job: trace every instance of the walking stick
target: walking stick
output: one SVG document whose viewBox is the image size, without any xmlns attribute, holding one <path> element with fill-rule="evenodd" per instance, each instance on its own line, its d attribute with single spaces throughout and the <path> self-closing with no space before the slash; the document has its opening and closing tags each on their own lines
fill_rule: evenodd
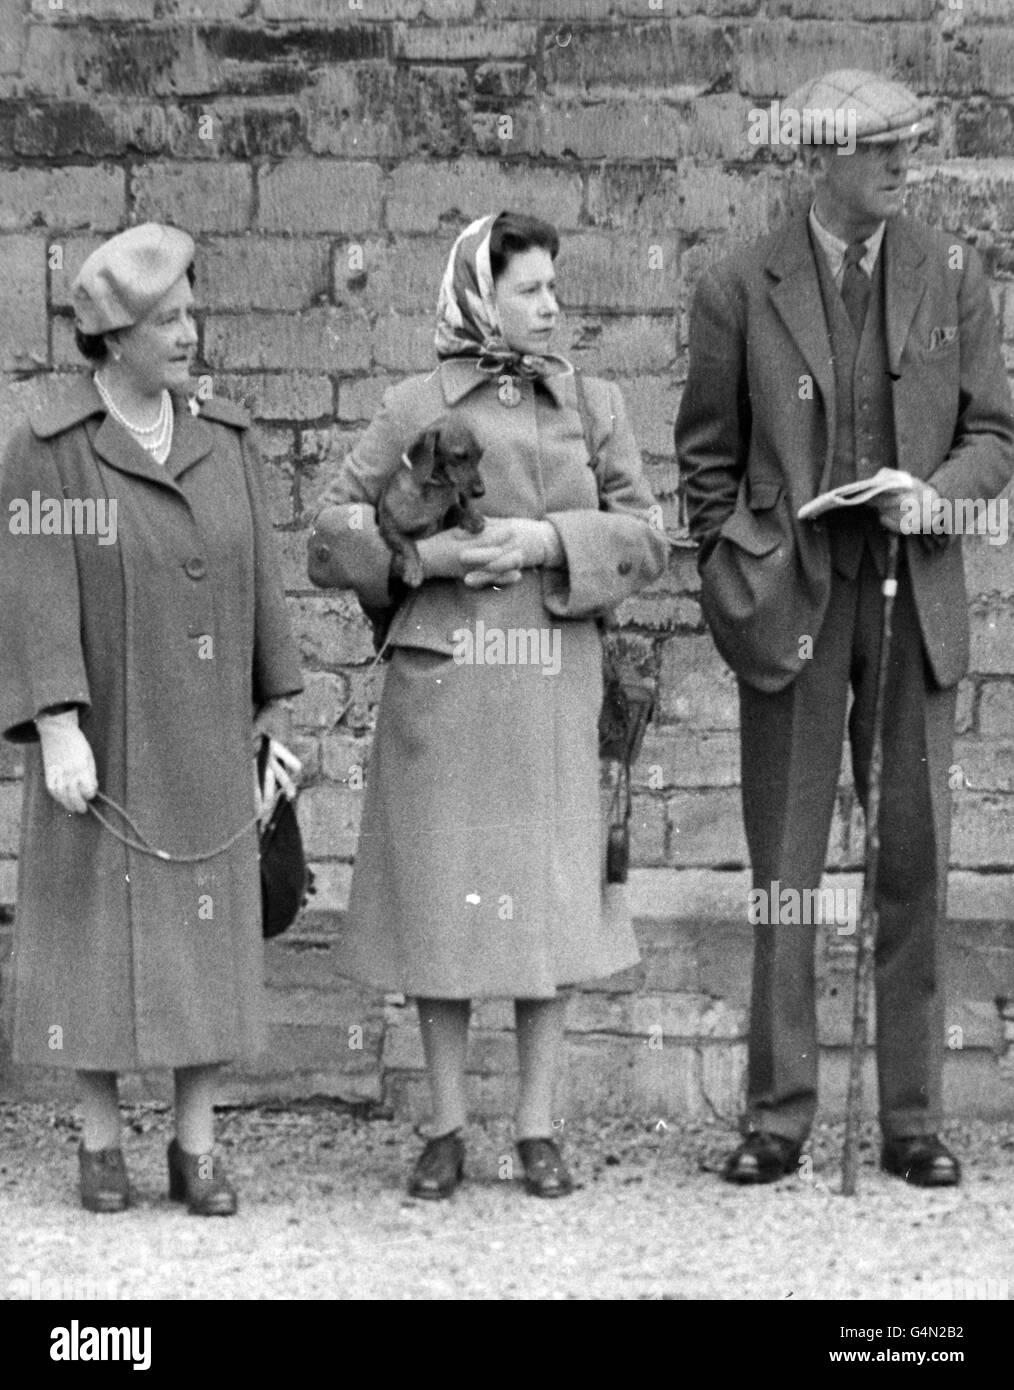
<svg viewBox="0 0 1014 1390">
<path fill-rule="evenodd" d="M 842 1195 L 855 1196 L 858 1168 L 858 1136 L 862 1106 L 862 1074 L 866 1043 L 870 990 L 878 923 L 876 891 L 880 844 L 879 819 L 883 756 L 883 719 L 887 671 L 891 647 L 893 609 L 897 588 L 899 537 L 895 532 L 888 535 L 887 567 L 881 590 L 883 597 L 882 624 L 874 710 L 865 823 L 865 864 L 855 970 L 854 1004 L 842 1163 Z"/>
</svg>

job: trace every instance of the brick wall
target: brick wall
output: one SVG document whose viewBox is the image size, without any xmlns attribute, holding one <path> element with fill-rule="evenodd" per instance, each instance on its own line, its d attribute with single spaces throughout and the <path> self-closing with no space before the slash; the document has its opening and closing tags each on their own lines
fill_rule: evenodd
<svg viewBox="0 0 1014 1390">
<path fill-rule="evenodd" d="M 749 145 L 747 112 L 823 68 L 852 65 L 891 69 L 936 103 L 939 134 L 918 156 L 909 208 L 975 242 L 986 255 L 1009 354 L 1014 344 L 1014 0 L 348 0 L 0 0 L 0 439 L 50 374 L 77 370 L 67 288 L 81 261 L 101 239 L 133 221 L 159 217 L 185 225 L 197 238 L 202 366 L 217 392 L 249 403 L 261 425 L 270 496 L 307 671 L 298 745 L 309 776 L 302 817 L 321 886 L 315 913 L 269 952 L 274 1043 L 269 1071 L 234 1077 L 235 1094 L 350 1092 L 418 1107 L 420 1055 L 403 1006 L 375 999 L 332 976 L 329 950 L 347 891 L 362 794 L 349 785 L 349 769 L 366 763 L 380 677 L 367 670 L 371 643 L 351 598 L 309 589 L 304 570 L 306 523 L 338 461 L 364 428 L 387 384 L 431 364 L 432 307 L 447 249 L 465 219 L 508 205 L 547 215 L 562 229 L 560 281 L 567 312 L 563 351 L 621 382 L 675 545 L 668 575 L 625 609 L 629 653 L 659 680 L 659 711 L 638 773 L 634 887 L 646 960 L 641 970 L 576 1000 L 565 1097 L 572 1108 L 609 1103 L 733 1110 L 741 1077 L 748 957 L 734 688 L 702 628 L 693 557 L 682 536 L 671 433 L 685 372 L 686 310 L 696 275 L 735 241 L 761 232 L 801 194 L 798 177 L 778 152 Z M 973 668 L 961 691 L 951 911 L 966 924 L 951 937 L 954 1009 L 967 1049 L 949 1068 L 954 1096 L 979 1109 L 1009 1103 L 1012 975 L 1014 570 L 1011 548 L 972 542 L 967 556 L 973 602 Z M 821 942 L 823 1028 L 834 1104 L 847 1016 L 848 941 Z M 478 1103 L 501 1107 L 510 1051 L 502 1006 L 481 1008 L 474 1058 Z M 0 747 L 0 900 L 11 927 L 19 793 L 17 752 Z M 862 862 L 861 815 L 844 779 L 828 854 L 832 873 L 853 876 Z M 7 1090 L 39 1087 L 7 1070 Z"/>
</svg>

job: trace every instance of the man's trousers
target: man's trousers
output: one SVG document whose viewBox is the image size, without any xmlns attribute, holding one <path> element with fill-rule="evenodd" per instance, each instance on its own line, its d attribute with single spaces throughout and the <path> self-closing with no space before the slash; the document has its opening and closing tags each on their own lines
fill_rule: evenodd
<svg viewBox="0 0 1014 1390">
<path fill-rule="evenodd" d="M 875 960 L 876 1032 L 881 1126 L 887 1139 L 935 1132 L 940 1127 L 944 1021 L 937 924 L 944 919 L 950 828 L 950 784 L 956 689 L 935 689 L 924 656 L 904 550 L 919 539 L 902 537 L 883 723 L 883 771 L 880 813 L 880 862 L 877 880 L 879 923 Z M 811 658 L 789 688 L 769 695 L 740 683 L 742 795 L 754 888 L 769 893 L 820 887 L 839 774 L 849 690 L 853 696 L 848 723 L 854 781 L 862 804 L 866 803 L 883 608 L 880 577 L 868 546 L 854 578 L 834 572 L 828 611 Z M 808 1133 L 816 1110 L 818 1063 L 814 969 L 815 934 L 837 929 L 829 925 L 755 925 L 746 1130 L 764 1129 L 799 1141 Z"/>
</svg>

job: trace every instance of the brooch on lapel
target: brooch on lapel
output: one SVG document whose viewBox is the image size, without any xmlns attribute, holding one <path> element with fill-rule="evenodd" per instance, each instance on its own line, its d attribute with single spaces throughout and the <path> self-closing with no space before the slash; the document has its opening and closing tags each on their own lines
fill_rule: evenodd
<svg viewBox="0 0 1014 1390">
<path fill-rule="evenodd" d="M 929 346 L 931 353 L 956 341 L 958 334 L 958 326 L 937 326 L 932 329 Z"/>
</svg>

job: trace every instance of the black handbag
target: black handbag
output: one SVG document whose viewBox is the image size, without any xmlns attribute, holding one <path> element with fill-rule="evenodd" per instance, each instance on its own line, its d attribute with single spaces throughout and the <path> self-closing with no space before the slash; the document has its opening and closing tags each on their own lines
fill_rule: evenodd
<svg viewBox="0 0 1014 1390">
<path fill-rule="evenodd" d="M 607 882 L 624 884 L 628 878 L 630 851 L 631 785 L 632 766 L 639 756 L 648 723 L 654 713 L 654 684 L 623 670 L 611 638 L 609 620 L 600 617 L 599 623 L 603 655 L 603 699 L 598 722 L 599 757 L 619 764 L 610 812 L 607 848 Z M 575 368 L 574 376 L 578 408 L 591 468 L 595 474 L 602 506 L 597 453 L 593 441 L 590 412 L 580 369 Z"/>
<path fill-rule="evenodd" d="M 313 873 L 307 864 L 294 802 L 280 794 L 269 818 L 259 829 L 263 938 L 271 939 L 287 930 L 315 890 Z M 262 738 L 257 758 L 258 777 L 262 791 L 267 763 L 269 739 Z"/>
<path fill-rule="evenodd" d="M 599 755 L 602 760 L 635 763 L 641 751 L 646 730 L 654 709 L 654 692 L 652 684 L 624 672 L 610 641 L 609 628 L 602 624 L 600 628 L 603 642 L 603 700 L 599 718 Z"/>
<path fill-rule="evenodd" d="M 654 684 L 625 671 L 609 636 L 611 620 L 603 616 L 598 620 L 603 644 L 603 700 L 599 720 L 599 756 L 604 760 L 633 763 L 639 755 L 646 728 L 654 709 Z M 597 451 L 594 447 L 590 412 L 580 369 L 575 367 L 574 374 L 579 414 L 589 458 L 589 466 L 593 469 L 602 507 Z"/>
<path fill-rule="evenodd" d="M 624 675 L 611 648 L 607 631 L 602 631 L 603 647 L 603 702 L 599 718 L 599 758 L 618 763 L 613 797 L 610 808 L 607 847 L 607 883 L 626 883 L 628 876 L 630 853 L 630 821 L 632 810 L 632 767 L 640 753 L 646 729 L 654 709 L 654 691 L 647 683 Z"/>
</svg>

